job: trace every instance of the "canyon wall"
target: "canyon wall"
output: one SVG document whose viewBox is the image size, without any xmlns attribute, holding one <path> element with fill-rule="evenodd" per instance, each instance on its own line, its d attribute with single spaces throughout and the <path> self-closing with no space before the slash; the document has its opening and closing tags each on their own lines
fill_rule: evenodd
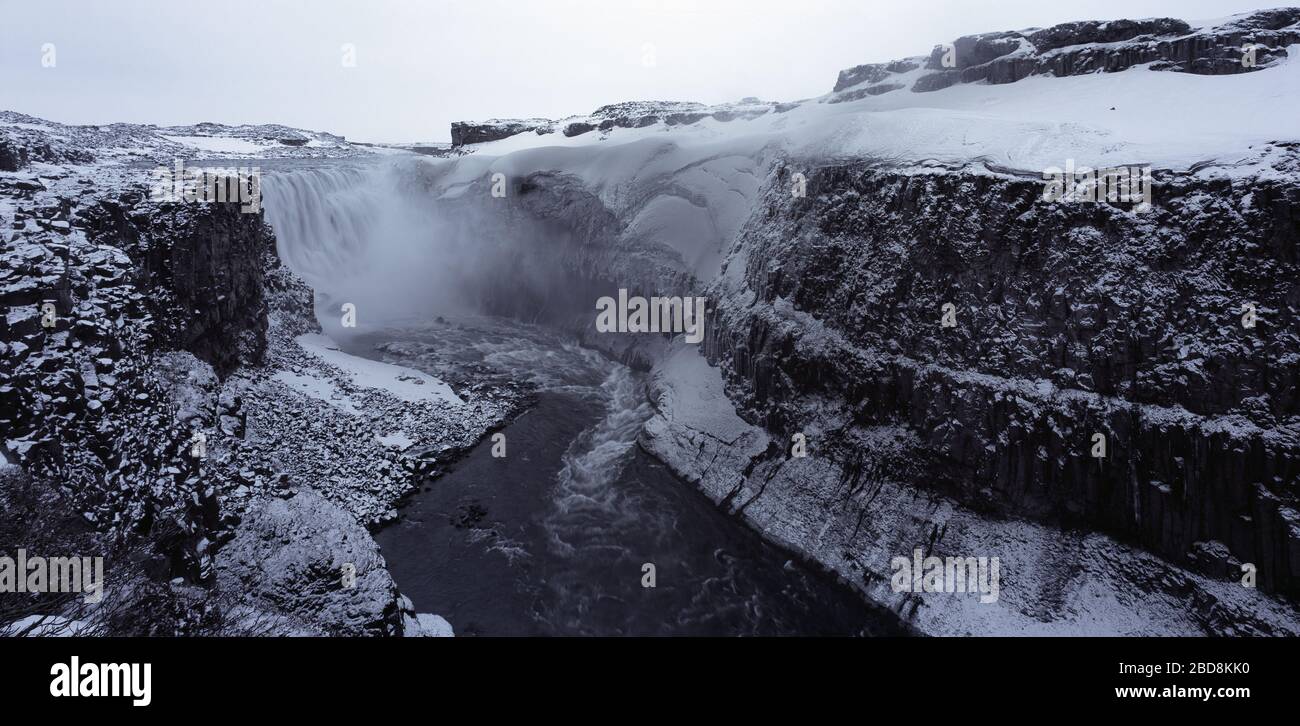
<svg viewBox="0 0 1300 726">
<path fill-rule="evenodd" d="M 728 392 L 745 416 L 784 437 L 835 420 L 808 448 L 859 469 L 875 457 L 854 435 L 875 426 L 900 426 L 910 434 L 908 482 L 915 487 L 937 491 L 992 517 L 1021 516 L 1063 527 L 1103 531 L 1188 566 L 1208 567 L 1218 577 L 1240 576 L 1240 562 L 1257 566 L 1262 587 L 1294 596 L 1300 583 L 1300 532 L 1294 484 L 1300 473 L 1296 354 L 1300 331 L 1294 312 L 1300 300 L 1296 247 L 1300 189 L 1295 183 L 1266 180 L 1207 181 L 1169 175 L 1157 179 L 1154 210 L 1140 213 L 1105 204 L 1041 203 L 1042 182 L 964 174 L 899 174 L 862 164 L 810 169 L 806 198 L 790 195 L 787 168 L 774 174 L 760 209 L 744 230 L 712 291 L 717 299 L 705 351 L 728 375 Z M 1262 312 L 1253 328 L 1241 323 L 1246 302 Z M 1105 435 L 1105 458 L 1093 457 L 1094 434 Z M 953 327 L 941 323 L 947 303 L 953 304 Z"/>
<path fill-rule="evenodd" d="M 0 441 L 4 442 L 6 489 L 0 507 L 6 516 L 26 517 L 19 494 L 34 491 L 58 525 L 36 532 L 37 522 L 15 522 L 0 533 L 4 550 L 76 541 L 77 551 L 104 556 L 109 576 L 104 607 L 85 611 L 60 601 L 13 602 L 0 619 L 60 613 L 54 620 L 96 635 L 410 635 L 451 633 L 437 616 L 418 614 L 398 592 L 366 524 L 386 514 L 432 463 L 359 436 L 357 426 L 275 380 L 286 372 L 322 375 L 323 364 L 298 350 L 293 336 L 320 331 L 312 312 L 312 291 L 277 256 L 275 235 L 260 213 L 241 212 L 240 204 L 154 202 L 132 169 L 101 168 L 88 178 L 45 168 L 38 179 L 0 180 L 0 204 L 9 200 L 13 231 L 0 249 Z M 385 398 L 367 398 L 375 419 L 409 414 Z M 349 587 L 339 577 L 345 562 L 357 578 Z M 466 426 L 462 446 L 483 433 Z"/>
<path fill-rule="evenodd" d="M 262 277 L 269 237 L 259 215 L 240 214 L 237 204 L 187 205 L 150 203 L 141 188 L 122 184 L 115 193 L 83 197 L 50 193 L 39 182 L 36 189 L 19 190 L 14 235 L 4 248 L 4 365 L 0 388 L 7 452 L 31 473 L 58 481 L 87 521 L 120 537 L 148 531 L 159 518 L 177 516 L 185 534 L 174 566 L 184 573 L 201 577 L 200 545 L 219 525 L 215 488 L 200 479 L 199 461 L 186 455 L 192 422 L 206 415 L 187 395 L 173 396 L 179 389 L 217 385 L 217 373 L 261 362 L 266 324 Z"/>
<path fill-rule="evenodd" d="M 773 158 L 715 278 L 705 287 L 673 249 L 641 244 L 628 230 L 652 194 L 630 194 L 635 206 L 610 205 L 577 177 L 556 171 L 527 175 L 507 214 L 479 229 L 488 239 L 543 227 L 560 231 L 532 240 L 584 279 L 647 294 L 702 292 L 711 300 L 705 342 L 698 349 L 667 343 L 666 337 L 593 334 L 577 303 L 571 321 L 586 343 L 653 369 L 649 392 L 657 410 L 640 443 L 729 512 L 743 518 L 771 540 L 823 566 L 926 633 L 1218 634 L 1300 632 L 1294 608 L 1300 538 L 1294 489 L 1300 466 L 1296 376 L 1300 188 L 1289 178 L 1206 178 L 1157 170 L 1149 211 L 1128 204 L 1043 202 L 1043 180 L 971 169 L 918 171 L 875 161 L 844 163 Z M 998 555 L 1005 564 L 1003 602 L 995 608 L 889 589 L 891 559 L 916 549 L 945 556 Z M 453 216 L 466 205 L 498 203 L 478 184 L 443 209 Z M 1258 589 L 1242 588 L 1243 564 L 1257 572 Z M 791 454 L 796 434 L 806 442 L 806 458 Z M 1105 436 L 1105 456 L 1093 457 L 1096 434 Z M 1249 327 L 1242 323 L 1246 304 L 1259 314 Z M 944 326 L 945 304 L 952 304 L 952 326 Z"/>
</svg>

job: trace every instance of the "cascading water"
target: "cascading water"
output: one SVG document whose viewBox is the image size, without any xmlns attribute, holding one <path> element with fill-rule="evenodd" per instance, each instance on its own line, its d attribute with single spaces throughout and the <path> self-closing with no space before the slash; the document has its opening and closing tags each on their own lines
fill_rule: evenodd
<svg viewBox="0 0 1300 726">
<path fill-rule="evenodd" d="M 267 219 L 276 232 L 278 253 L 290 268 L 315 288 L 331 288 L 344 279 L 350 267 L 363 261 L 366 244 L 371 239 L 371 231 L 377 229 L 381 212 L 380 190 L 367 183 L 375 174 L 375 170 L 339 165 L 315 170 L 268 175 L 262 190 Z"/>
<path fill-rule="evenodd" d="M 586 282 L 563 268 L 557 257 L 569 241 L 552 226 L 515 212 L 509 204 L 490 195 L 486 186 L 480 194 L 439 187 L 438 176 L 444 168 L 423 160 L 401 159 L 366 164 L 340 165 L 268 175 L 263 183 L 263 200 L 269 222 L 275 230 L 280 257 L 316 290 L 319 320 L 330 335 L 349 335 L 338 327 L 340 305 L 350 302 L 369 326 L 416 319 L 487 312 L 523 317 L 563 319 L 591 308 L 593 297 L 584 294 Z"/>
<path fill-rule="evenodd" d="M 347 352 L 397 362 L 464 385 L 508 380 L 535 388 L 536 404 L 506 428 L 507 456 L 494 458 L 487 440 L 409 501 L 397 523 L 376 534 L 395 580 L 419 610 L 443 614 L 460 634 L 744 634 L 892 632 L 892 622 L 873 613 L 850 591 L 791 562 L 639 449 L 634 442 L 651 414 L 640 375 L 553 330 L 499 318 L 457 315 L 484 298 L 472 288 L 484 285 L 481 267 L 492 259 L 473 238 L 474 219 L 444 219 L 447 211 L 401 185 L 403 177 L 389 167 L 321 169 L 281 175 L 265 183 L 267 209 L 284 261 L 317 289 L 322 323 L 338 322 L 326 309 L 342 301 L 355 302 L 363 333 L 343 340 Z M 460 306 L 428 289 L 431 280 L 464 297 Z M 516 240 L 533 238 L 531 229 L 511 230 Z M 539 228 L 538 244 L 555 241 Z"/>
<path fill-rule="evenodd" d="M 610 485 L 620 474 L 641 428 L 652 413 L 640 384 L 627 367 L 609 363 L 608 374 L 592 395 L 602 400 L 605 409 L 601 418 L 572 441 L 561 457 L 563 466 L 558 475 L 555 492 L 555 511 L 545 519 L 553 547 L 562 555 L 570 556 L 585 548 L 619 545 L 603 540 L 611 522 L 628 524 L 647 514 L 640 502 L 630 501 L 628 492 Z"/>
<path fill-rule="evenodd" d="M 418 177 L 428 171 L 421 163 L 408 161 L 347 166 L 343 165 L 268 175 L 262 186 L 267 217 L 276 232 L 279 256 L 316 291 L 320 321 L 330 335 L 348 334 L 337 327 L 339 305 L 354 304 L 358 317 L 373 326 L 416 317 L 471 313 L 477 309 L 484 289 L 491 285 L 500 244 L 484 245 L 473 238 L 470 206 L 462 205 L 463 217 L 441 215 L 433 199 L 419 190 Z"/>
</svg>

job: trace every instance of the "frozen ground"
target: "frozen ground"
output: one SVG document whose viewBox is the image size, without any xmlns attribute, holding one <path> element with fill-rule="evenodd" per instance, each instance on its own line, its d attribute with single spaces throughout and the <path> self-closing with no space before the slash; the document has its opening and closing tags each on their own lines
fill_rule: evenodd
<svg viewBox="0 0 1300 726">
<path fill-rule="evenodd" d="M 1290 46 L 1288 57 L 1272 67 L 1242 75 L 1214 76 L 1152 71 L 1140 66 L 1119 72 L 1062 77 L 1032 77 L 1005 85 L 961 84 L 928 93 L 895 92 L 844 103 L 830 103 L 832 94 L 803 102 L 791 110 L 724 122 L 709 118 L 688 126 L 653 126 L 578 135 L 521 133 L 502 140 L 474 145 L 476 157 L 508 157 L 491 163 L 492 170 L 509 171 L 515 158 L 519 165 L 575 171 L 602 188 L 616 188 L 630 174 L 644 174 L 670 161 L 658 157 L 691 154 L 698 158 L 741 154 L 749 156 L 770 145 L 796 157 L 813 159 L 872 158 L 899 165 L 965 165 L 982 162 L 1036 174 L 1071 159 L 1094 168 L 1135 164 L 1182 171 L 1211 161 L 1208 173 L 1256 174 L 1267 168 L 1270 142 L 1290 140 L 1296 135 L 1294 120 L 1300 110 L 1300 46 Z M 644 163 L 627 163 L 634 152 L 610 152 L 618 145 L 635 145 Z M 545 155 L 507 155 L 546 148 Z M 467 177 L 479 172 L 463 162 Z"/>
</svg>

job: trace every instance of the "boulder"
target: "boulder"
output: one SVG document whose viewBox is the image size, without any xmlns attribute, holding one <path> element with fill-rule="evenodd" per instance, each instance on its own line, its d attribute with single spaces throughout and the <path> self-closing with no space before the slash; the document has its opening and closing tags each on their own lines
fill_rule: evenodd
<svg viewBox="0 0 1300 726">
<path fill-rule="evenodd" d="M 287 499 L 272 498 L 249 510 L 229 543 L 217 555 L 217 584 L 223 592 L 242 593 L 252 607 L 293 618 L 332 635 L 352 636 L 400 635 L 404 623 L 398 592 L 376 543 L 369 533 L 348 514 L 311 490 L 304 489 Z"/>
</svg>

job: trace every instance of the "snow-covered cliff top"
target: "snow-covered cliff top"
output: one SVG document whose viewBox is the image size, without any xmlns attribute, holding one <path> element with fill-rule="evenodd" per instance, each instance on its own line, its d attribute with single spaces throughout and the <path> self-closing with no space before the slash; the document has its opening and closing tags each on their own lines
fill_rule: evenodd
<svg viewBox="0 0 1300 726">
<path fill-rule="evenodd" d="M 299 129 L 276 124 L 242 125 L 233 126 L 211 123 L 167 127 L 121 123 L 101 125 L 67 125 L 13 111 L 0 110 L 0 157 L 6 153 L 19 154 L 25 150 L 32 161 L 61 162 L 127 162 L 144 160 L 161 161 L 177 158 L 194 159 L 328 158 L 392 152 L 396 149 L 349 142 L 344 137 L 324 132 Z M 0 170 L 5 169 L 4 159 L 0 158 Z"/>
<path fill-rule="evenodd" d="M 1294 121 L 1300 108 L 1300 7 L 1194 23 L 1170 19 L 1072 23 L 1045 29 L 965 36 L 924 56 L 844 70 L 832 93 L 790 104 L 750 100 L 719 106 L 650 102 L 619 104 L 558 121 L 539 119 L 458 124 L 454 137 L 477 156 L 502 156 L 529 149 L 531 166 L 561 170 L 592 169 L 592 157 L 579 149 L 632 145 L 648 160 L 666 144 L 711 155 L 752 154 L 764 148 L 780 148 L 795 156 L 813 159 L 875 158 L 907 167 L 974 167 L 1035 174 L 1073 159 L 1080 166 L 1103 167 L 1132 165 L 1226 175 L 1271 173 L 1300 132 Z M 601 163 L 600 168 L 640 169 L 640 164 L 615 167 Z M 1256 48 L 1250 62 L 1244 61 L 1246 47 Z"/>
</svg>

